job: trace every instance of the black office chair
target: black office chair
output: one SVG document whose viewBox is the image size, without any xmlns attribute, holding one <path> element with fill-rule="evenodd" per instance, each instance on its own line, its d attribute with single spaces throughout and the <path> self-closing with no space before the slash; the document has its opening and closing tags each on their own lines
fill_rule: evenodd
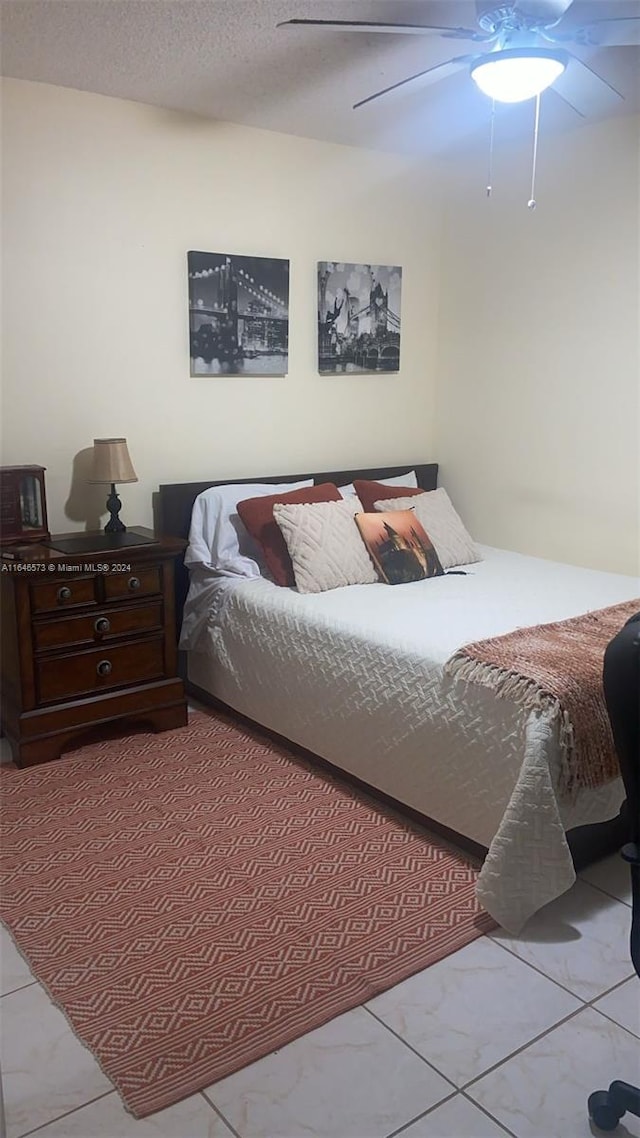
<svg viewBox="0 0 640 1138">
<path fill-rule="evenodd" d="M 621 849 L 621 856 L 630 866 L 632 889 L 632 920 L 630 942 L 631 958 L 636 972 L 640 978 L 640 613 L 637 613 L 611 641 L 605 653 L 603 679 L 606 702 L 627 797 L 631 841 Z M 590 1095 L 588 1102 L 589 1117 L 597 1127 L 605 1131 L 613 1131 L 626 1112 L 640 1117 L 640 1088 L 620 1081 L 613 1081 L 607 1090 L 596 1091 Z"/>
</svg>

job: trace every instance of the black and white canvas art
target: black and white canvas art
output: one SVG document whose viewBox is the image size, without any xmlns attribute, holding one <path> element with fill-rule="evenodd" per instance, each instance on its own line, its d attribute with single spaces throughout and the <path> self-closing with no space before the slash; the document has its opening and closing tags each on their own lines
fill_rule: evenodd
<svg viewBox="0 0 640 1138">
<path fill-rule="evenodd" d="M 400 267 L 336 262 L 318 262 L 318 370 L 323 374 L 394 372 L 399 371 L 400 353 L 401 303 L 402 271 Z"/>
<path fill-rule="evenodd" d="M 289 260 L 188 251 L 188 266 L 191 376 L 231 375 L 236 376 L 285 375 L 288 368 Z"/>
</svg>

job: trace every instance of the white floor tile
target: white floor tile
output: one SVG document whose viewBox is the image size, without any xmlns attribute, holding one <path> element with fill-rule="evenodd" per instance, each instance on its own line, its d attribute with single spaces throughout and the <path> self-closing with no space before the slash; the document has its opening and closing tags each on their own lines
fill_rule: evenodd
<svg viewBox="0 0 640 1138">
<path fill-rule="evenodd" d="M 640 1051 L 633 1036 L 592 1009 L 587 1008 L 469 1087 L 467 1093 L 520 1138 L 588 1138 L 593 1132 L 588 1119 L 587 1100 L 592 1091 L 606 1088 L 615 1079 L 637 1084 L 640 1076 Z M 616 1134 L 616 1138 L 640 1138 L 640 1119 L 625 1114 L 624 1124 Z"/>
<path fill-rule="evenodd" d="M 0 1006 L 2 1017 L 2 1071 L 8 1138 L 15 1138 L 36 1127 L 44 1124 L 112 1089 L 112 1085 L 103 1074 L 93 1056 L 76 1038 L 63 1015 L 50 1001 L 40 985 L 34 984 L 1 997 Z"/>
<path fill-rule="evenodd" d="M 535 914 L 518 937 L 501 930 L 489 936 L 587 1002 L 594 999 L 634 973 L 629 954 L 630 912 L 628 907 L 578 879 L 568 892 Z"/>
<path fill-rule="evenodd" d="M 383 1138 L 452 1093 L 453 1087 L 429 1067 L 362 1008 L 347 1013 L 207 1089 L 205 1093 L 244 1138 Z"/>
<path fill-rule="evenodd" d="M 504 1138 L 507 1133 L 500 1125 L 489 1118 L 486 1114 L 463 1097 L 458 1095 L 403 1131 L 398 1138 Z"/>
<path fill-rule="evenodd" d="M 366 1006 L 457 1086 L 462 1086 L 580 1007 L 580 1001 L 488 939 L 482 938 L 375 998 Z"/>
<path fill-rule="evenodd" d="M 176 1105 L 143 1119 L 137 1120 L 125 1110 L 117 1093 L 113 1092 L 95 1102 L 61 1118 L 38 1131 L 38 1138 L 117 1138 L 232 1138 L 232 1133 L 201 1095 L 193 1096 Z"/>
<path fill-rule="evenodd" d="M 0 924 L 0 995 L 4 995 L 35 982 L 34 978 L 27 963 L 14 945 L 13 939 L 5 927 Z"/>
<path fill-rule="evenodd" d="M 195 711 L 202 711 L 208 714 L 212 714 L 212 708 L 208 706 L 190 695 L 189 694 L 187 703 L 189 715 L 190 714 Z"/>
<path fill-rule="evenodd" d="M 584 880 L 625 903 L 631 905 L 631 881 L 630 866 L 618 854 L 606 858 L 581 872 L 579 876 Z"/>
<path fill-rule="evenodd" d="M 640 979 L 635 975 L 612 992 L 604 996 L 594 1004 L 595 1008 L 628 1030 L 640 1037 Z"/>
</svg>

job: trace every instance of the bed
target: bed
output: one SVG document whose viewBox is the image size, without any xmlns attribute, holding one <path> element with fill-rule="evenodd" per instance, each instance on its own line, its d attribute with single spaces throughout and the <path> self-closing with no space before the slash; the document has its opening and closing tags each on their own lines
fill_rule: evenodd
<svg viewBox="0 0 640 1138">
<path fill-rule="evenodd" d="M 636 578 L 564 565 L 478 545 L 481 560 L 464 566 L 464 572 L 392 587 L 379 583 L 358 584 L 307 595 L 275 584 L 265 576 L 225 576 L 196 565 L 177 574 L 177 601 L 188 691 L 201 700 L 222 704 L 286 739 L 483 857 L 477 890 L 479 900 L 500 925 L 516 935 L 534 912 L 572 886 L 578 865 L 621 841 L 620 809 L 625 795 L 620 779 L 566 793 L 560 782 L 559 722 L 550 710 L 526 711 L 516 702 L 447 674 L 445 664 L 463 644 L 631 601 L 640 593 Z M 437 464 L 412 464 L 403 466 L 160 486 L 158 500 L 158 529 L 166 535 L 188 538 L 194 502 L 209 488 L 309 482 L 344 486 L 358 479 L 400 481 L 414 471 L 417 490 L 437 489 Z"/>
</svg>

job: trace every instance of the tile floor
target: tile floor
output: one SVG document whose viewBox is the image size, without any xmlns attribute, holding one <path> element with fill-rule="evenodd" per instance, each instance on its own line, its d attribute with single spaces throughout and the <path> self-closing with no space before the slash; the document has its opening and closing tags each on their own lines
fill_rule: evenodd
<svg viewBox="0 0 640 1138">
<path fill-rule="evenodd" d="M 367 1003 L 171 1108 L 139 1122 L 132 1118 L 89 1052 L 79 1042 L 32 975 L 5 930 L 1 929 L 1 1047 L 7 1138 L 161 1138 L 404 1138 L 585 1138 L 600 1133 L 590 1126 L 586 1112 L 587 1095 L 615 1078 L 640 1083 L 640 984 L 629 960 L 630 888 L 627 868 L 614 856 L 585 871 L 571 891 L 536 916 L 519 939 L 496 931 Z M 618 1138 L 640 1138 L 640 1120 L 627 1115 L 614 1135 Z"/>
</svg>

